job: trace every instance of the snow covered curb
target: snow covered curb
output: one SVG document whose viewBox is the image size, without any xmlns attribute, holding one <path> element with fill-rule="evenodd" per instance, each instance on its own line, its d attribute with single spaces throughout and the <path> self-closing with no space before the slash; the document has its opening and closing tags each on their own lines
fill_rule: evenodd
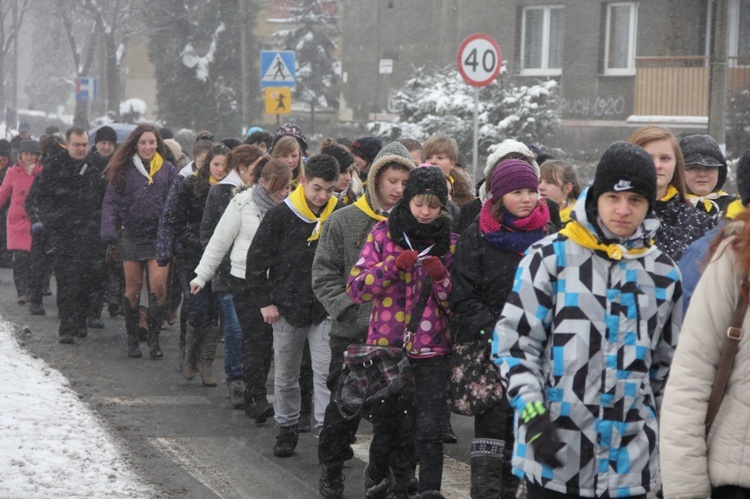
<svg viewBox="0 0 750 499">
<path fill-rule="evenodd" d="M 127 463 L 97 414 L 87 407 L 69 387 L 69 382 L 60 372 L 49 367 L 44 361 L 33 358 L 19 346 L 13 334 L 13 325 L 0 318 L 0 364 L 3 368 L 3 380 L 0 384 L 0 487 L 0 497 L 145 497 L 158 495 L 139 478 Z"/>
</svg>

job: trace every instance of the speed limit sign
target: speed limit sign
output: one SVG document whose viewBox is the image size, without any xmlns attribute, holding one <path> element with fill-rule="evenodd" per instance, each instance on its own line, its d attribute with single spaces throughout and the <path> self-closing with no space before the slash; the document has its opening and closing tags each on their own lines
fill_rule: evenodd
<svg viewBox="0 0 750 499">
<path fill-rule="evenodd" d="M 490 84 L 498 76 L 502 60 L 502 54 L 499 46 L 495 40 L 489 36 L 484 34 L 473 34 L 465 39 L 460 46 L 457 56 L 457 60 L 459 71 L 466 82 L 473 86 L 482 87 Z"/>
</svg>

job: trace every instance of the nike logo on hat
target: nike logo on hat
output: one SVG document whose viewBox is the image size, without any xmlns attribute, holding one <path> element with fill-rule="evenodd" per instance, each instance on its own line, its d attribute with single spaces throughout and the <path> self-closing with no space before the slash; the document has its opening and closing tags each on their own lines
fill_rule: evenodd
<svg viewBox="0 0 750 499">
<path fill-rule="evenodd" d="M 625 191 L 629 190 L 633 188 L 632 182 L 628 180 L 621 180 L 616 184 L 614 185 L 613 190 L 617 192 Z"/>
</svg>

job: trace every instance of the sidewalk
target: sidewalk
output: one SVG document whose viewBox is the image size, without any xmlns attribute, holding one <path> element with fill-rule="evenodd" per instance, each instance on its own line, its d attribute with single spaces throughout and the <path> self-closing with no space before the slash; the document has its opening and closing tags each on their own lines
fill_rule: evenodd
<svg viewBox="0 0 750 499">
<path fill-rule="evenodd" d="M 83 403 L 69 386 L 68 380 L 41 360 L 32 358 L 18 343 L 13 334 L 13 325 L 0 318 L 0 364 L 3 368 L 3 380 L 0 384 L 0 488 L 0 497 L 47 497 L 149 497 L 157 494 L 135 474 L 99 417 Z"/>
</svg>

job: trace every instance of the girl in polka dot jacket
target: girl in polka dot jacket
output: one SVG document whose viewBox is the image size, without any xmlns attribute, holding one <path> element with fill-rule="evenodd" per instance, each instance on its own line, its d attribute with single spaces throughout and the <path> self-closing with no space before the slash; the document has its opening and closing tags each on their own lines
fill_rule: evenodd
<svg viewBox="0 0 750 499">
<path fill-rule="evenodd" d="M 405 493 L 414 444 L 418 447 L 420 458 L 419 492 L 440 492 L 443 455 L 442 431 L 448 375 L 448 356 L 451 352 L 451 343 L 448 331 L 448 299 L 451 289 L 450 269 L 458 236 L 451 233 L 451 221 L 445 209 L 448 197 L 447 184 L 438 167 L 422 167 L 412 171 L 404 189 L 403 197 L 390 213 L 387 221 L 380 222 L 372 230 L 349 277 L 347 292 L 355 303 L 374 301 L 366 344 L 406 348 L 416 383 L 416 393 L 412 404 L 400 411 L 394 411 L 394 417 L 376 424 L 370 452 L 370 463 L 365 471 L 365 486 L 369 496 L 381 489 L 390 488 L 398 498 Z M 405 332 L 413 311 L 425 286 L 433 287 L 414 334 Z M 388 482 L 389 468 L 393 471 L 394 484 Z"/>
</svg>

